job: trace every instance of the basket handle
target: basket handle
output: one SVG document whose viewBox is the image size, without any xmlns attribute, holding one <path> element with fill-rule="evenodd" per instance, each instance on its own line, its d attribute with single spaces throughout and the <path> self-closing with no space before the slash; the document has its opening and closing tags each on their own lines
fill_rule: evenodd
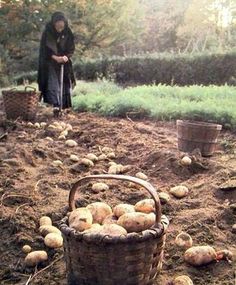
<svg viewBox="0 0 236 285">
<path fill-rule="evenodd" d="M 154 187 L 149 183 L 141 179 L 134 177 L 133 177 L 126 175 L 111 175 L 107 174 L 109 175 L 92 175 L 84 177 L 78 180 L 72 187 L 69 194 L 69 210 L 71 211 L 76 209 L 75 204 L 75 199 L 74 201 L 75 194 L 78 188 L 82 183 L 83 182 L 90 180 L 99 179 L 106 179 L 106 180 L 110 179 L 127 181 L 132 182 L 141 186 L 145 188 L 149 193 L 152 197 L 155 203 L 156 215 L 156 223 L 160 223 L 161 219 L 161 206 L 159 197 Z"/>
<path fill-rule="evenodd" d="M 29 89 L 33 89 L 31 90 L 36 91 L 36 88 L 32 86 L 26 86 L 25 89 L 26 92 L 28 88 Z"/>
</svg>

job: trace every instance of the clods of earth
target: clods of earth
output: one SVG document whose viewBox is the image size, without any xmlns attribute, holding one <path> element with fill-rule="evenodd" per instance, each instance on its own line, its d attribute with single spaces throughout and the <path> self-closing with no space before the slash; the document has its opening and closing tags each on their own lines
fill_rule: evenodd
<svg viewBox="0 0 236 285">
<path fill-rule="evenodd" d="M 105 118 L 94 114 L 70 112 L 57 119 L 53 118 L 51 109 L 41 107 L 36 124 L 29 124 L 18 120 L 14 122 L 5 120 L 3 115 L 0 121 L 0 227 L 1 231 L 0 244 L 0 284 L 38 284 L 62 285 L 66 284 L 66 272 L 63 247 L 53 248 L 47 247 L 39 230 L 39 221 L 42 216 L 49 216 L 56 227 L 68 210 L 68 197 L 71 187 L 79 178 L 92 174 L 121 173 L 146 179 L 158 190 L 162 204 L 162 213 L 168 217 L 170 222 L 167 234 L 162 271 L 156 279 L 156 284 L 162 285 L 173 284 L 173 280 L 180 275 L 186 275 L 185 279 L 190 278 L 195 285 L 235 285 L 236 219 L 236 171 L 235 134 L 223 130 L 219 138 L 219 145 L 213 157 L 203 158 L 198 150 L 188 154 L 181 152 L 177 149 L 177 136 L 175 123 L 115 118 Z M 89 182 L 81 187 L 76 196 L 76 203 L 79 208 L 94 202 L 105 202 L 113 207 L 120 203 L 134 204 L 141 200 L 149 197 L 145 190 L 132 184 L 109 181 L 109 189 L 96 187 Z M 176 243 L 176 237 L 183 232 L 182 237 L 190 236 L 191 245 L 196 246 L 208 245 L 217 250 L 228 250 L 233 254 L 233 258 L 211 263 L 197 267 L 187 263 L 184 259 L 185 248 Z M 26 252 L 31 249 L 35 251 L 42 250 L 47 252 L 47 258 L 34 268 L 25 265 Z M 182 186 L 176 190 L 176 186 Z"/>
</svg>

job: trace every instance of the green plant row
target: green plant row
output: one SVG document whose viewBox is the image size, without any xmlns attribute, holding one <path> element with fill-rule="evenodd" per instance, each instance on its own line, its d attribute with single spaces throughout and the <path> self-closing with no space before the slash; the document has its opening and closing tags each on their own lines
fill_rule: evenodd
<svg viewBox="0 0 236 285">
<path fill-rule="evenodd" d="M 128 114 L 136 115 L 143 118 L 143 116 L 160 120 L 192 119 L 223 124 L 226 128 L 236 129 L 236 88 L 232 86 L 211 86 L 205 87 L 196 85 L 187 87 L 171 86 L 162 85 L 154 86 L 149 86 L 145 85 L 136 87 L 123 89 L 112 82 L 101 81 L 92 83 L 80 82 L 74 91 L 73 101 L 74 109 L 80 112 L 88 111 L 98 113 L 107 116 L 119 116 L 124 117 Z"/>
</svg>

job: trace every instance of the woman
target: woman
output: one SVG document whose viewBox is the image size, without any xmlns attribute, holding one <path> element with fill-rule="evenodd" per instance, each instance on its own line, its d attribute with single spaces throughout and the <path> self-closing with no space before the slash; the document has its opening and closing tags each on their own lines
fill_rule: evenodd
<svg viewBox="0 0 236 285">
<path fill-rule="evenodd" d="M 72 32 L 68 25 L 68 21 L 67 20 L 62 12 L 55 12 L 52 16 L 51 21 L 47 24 L 42 36 L 40 44 L 38 79 L 38 83 L 44 102 L 54 106 L 54 115 L 59 115 L 60 105 L 63 109 L 71 108 L 71 91 L 75 84 L 75 80 L 72 66 L 71 57 L 75 51 L 74 37 Z M 62 106 L 61 106 L 60 93 L 60 81 L 61 66 L 64 65 L 63 90 L 62 102 Z"/>
</svg>

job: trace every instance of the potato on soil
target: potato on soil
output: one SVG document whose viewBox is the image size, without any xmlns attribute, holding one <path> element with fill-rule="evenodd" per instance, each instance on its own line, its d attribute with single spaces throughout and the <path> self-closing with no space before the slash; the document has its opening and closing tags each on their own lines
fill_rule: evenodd
<svg viewBox="0 0 236 285">
<path fill-rule="evenodd" d="M 46 216 L 42 216 L 39 221 L 40 226 L 46 225 L 50 225 L 51 226 L 52 225 L 52 221 L 50 217 Z"/>
<path fill-rule="evenodd" d="M 142 200 L 136 203 L 134 207 L 135 207 L 135 211 L 138 212 L 148 213 L 155 212 L 155 203 L 153 199 L 145 199 L 143 200 Z"/>
<path fill-rule="evenodd" d="M 72 140 L 67 140 L 65 143 L 66 145 L 70 147 L 74 147 L 78 145 L 76 141 Z"/>
<path fill-rule="evenodd" d="M 50 233 L 57 233 L 61 235 L 61 231 L 57 228 L 55 226 L 47 225 L 42 225 L 44 226 L 40 226 L 39 231 L 43 236 L 45 236 Z"/>
<path fill-rule="evenodd" d="M 199 266 L 207 264 L 217 259 L 217 255 L 214 249 L 215 248 L 213 248 L 209 246 L 195 246 L 190 248 L 185 252 L 184 256 L 184 260 L 188 263 L 194 266 Z"/>
<path fill-rule="evenodd" d="M 102 155 L 98 156 L 98 160 L 101 161 L 102 160 L 106 160 L 107 158 L 108 157 L 104 154 L 100 154 Z"/>
<path fill-rule="evenodd" d="M 133 205 L 127 204 L 120 204 L 116 206 L 115 206 L 113 210 L 114 215 L 119 218 L 121 216 L 124 214 L 128 213 L 132 213 L 135 212 L 135 209 Z"/>
<path fill-rule="evenodd" d="M 26 257 L 25 258 L 25 265 L 29 267 L 33 267 L 44 261 L 46 261 L 48 258 L 47 252 L 43 251 L 35 251 L 28 253 Z"/>
<path fill-rule="evenodd" d="M 132 213 L 128 213 L 121 216 L 118 220 L 117 224 L 123 227 L 128 231 L 126 232 L 140 232 L 148 229 L 152 227 L 155 223 L 156 217 L 154 213 L 147 214 L 143 213 L 136 212 Z"/>
<path fill-rule="evenodd" d="M 147 180 L 148 178 L 144 173 L 140 172 L 139 172 L 135 174 L 136 177 L 144 180 Z"/>
<path fill-rule="evenodd" d="M 173 283 L 173 285 L 193 285 L 193 283 L 191 279 L 186 275 L 181 275 L 183 276 L 179 276 L 176 278 L 175 279 Z"/>
<path fill-rule="evenodd" d="M 71 212 L 71 213 L 69 217 L 69 226 L 73 228 L 77 231 L 83 231 L 90 228 L 91 227 L 93 222 L 93 218 L 91 213 L 87 208 L 83 207 L 81 208 L 79 208 Z"/>
<path fill-rule="evenodd" d="M 177 246 L 185 248 L 189 248 L 192 247 L 193 242 L 191 237 L 188 233 L 182 232 L 176 236 L 175 243 Z"/>
<path fill-rule="evenodd" d="M 109 190 L 109 186 L 107 184 L 103 183 L 96 183 L 92 185 L 92 190 L 96 193 L 98 193 L 102 191 L 106 191 Z"/>
<path fill-rule="evenodd" d="M 180 161 L 183 166 L 187 166 L 191 165 L 192 161 L 190 157 L 186 156 L 185 156 L 180 160 L 182 161 Z"/>
<path fill-rule="evenodd" d="M 73 155 L 73 153 L 70 157 L 70 160 L 74 162 L 78 162 L 79 161 L 79 157 L 77 155 Z"/>
<path fill-rule="evenodd" d="M 93 167 L 94 165 L 94 163 L 90 160 L 86 158 L 83 158 L 80 163 L 88 167 Z"/>
<path fill-rule="evenodd" d="M 25 245 L 22 247 L 22 251 L 25 253 L 28 253 L 32 251 L 32 249 L 29 245 Z"/>
<path fill-rule="evenodd" d="M 94 162 L 98 161 L 98 157 L 95 155 L 91 153 L 90 152 L 87 156 L 87 159 L 92 160 L 90 161 Z"/>
<path fill-rule="evenodd" d="M 45 245 L 49 247 L 50 248 L 57 248 L 62 247 L 63 243 L 63 239 L 61 235 L 56 233 L 49 233 L 44 239 L 44 241 Z"/>
<path fill-rule="evenodd" d="M 176 186 L 171 188 L 170 191 L 170 193 L 174 196 L 178 198 L 182 198 L 188 195 L 189 191 L 187 187 L 185 186 L 179 185 L 181 186 Z"/>
<path fill-rule="evenodd" d="M 93 217 L 93 223 L 97 223 L 102 224 L 103 220 L 109 215 L 112 214 L 112 210 L 110 206 L 105 203 L 101 202 L 95 202 L 91 204 L 90 204 L 86 207 L 91 213 Z"/>
</svg>

